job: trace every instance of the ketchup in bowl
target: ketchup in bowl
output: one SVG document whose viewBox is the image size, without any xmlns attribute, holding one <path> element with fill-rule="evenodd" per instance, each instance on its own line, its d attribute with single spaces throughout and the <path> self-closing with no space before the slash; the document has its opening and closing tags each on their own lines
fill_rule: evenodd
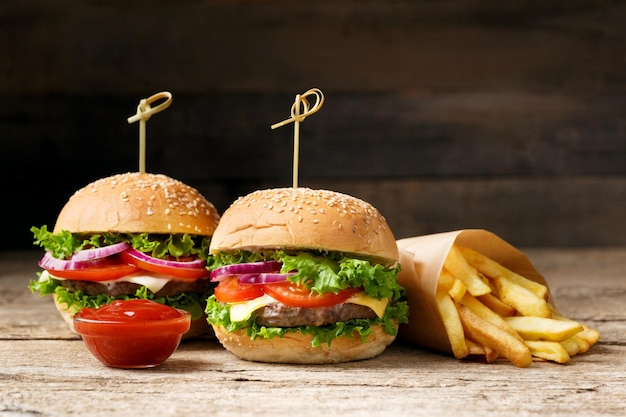
<svg viewBox="0 0 626 417">
<path fill-rule="evenodd" d="M 74 328 L 81 336 L 91 353 L 105 365 L 117 368 L 144 368 L 157 366 L 169 358 L 179 345 L 183 335 L 190 329 L 191 317 L 188 312 L 160 304 L 150 300 L 138 299 L 118 300 L 97 309 L 85 308 L 74 316 Z"/>
</svg>

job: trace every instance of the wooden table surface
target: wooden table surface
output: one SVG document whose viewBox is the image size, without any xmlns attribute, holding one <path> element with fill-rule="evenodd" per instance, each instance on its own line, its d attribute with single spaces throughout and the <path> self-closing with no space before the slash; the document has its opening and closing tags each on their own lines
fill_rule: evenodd
<svg viewBox="0 0 626 417">
<path fill-rule="evenodd" d="M 281 365 L 246 362 L 233 356 L 212 340 L 185 341 L 169 360 L 159 367 L 146 370 L 123 370 L 108 368 L 92 357 L 81 340 L 70 332 L 54 308 L 51 298 L 31 294 L 27 288 L 28 280 L 36 277 L 38 252 L 0 252 L 0 416 L 55 416 L 76 415 L 105 416 L 141 414 L 150 415 L 255 415 L 333 416 L 338 415 L 513 416 L 540 415 L 623 416 L 626 408 L 626 248 L 595 248 L 589 249 L 529 249 L 525 251 L 535 266 L 548 280 L 558 308 L 565 314 L 600 330 L 601 341 L 587 353 L 575 357 L 566 365 L 536 361 L 530 368 L 519 369 L 504 361 L 488 364 L 458 360 L 411 346 L 395 343 L 380 356 L 371 360 L 336 365 L 310 366 Z"/>
</svg>

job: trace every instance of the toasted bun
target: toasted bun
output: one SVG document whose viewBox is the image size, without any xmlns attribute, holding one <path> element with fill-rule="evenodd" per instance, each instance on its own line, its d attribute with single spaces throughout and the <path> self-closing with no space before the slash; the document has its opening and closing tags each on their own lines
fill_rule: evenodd
<svg viewBox="0 0 626 417">
<path fill-rule="evenodd" d="M 179 181 L 161 174 L 139 173 L 126 173 L 100 179 L 89 184 L 75 193 L 61 210 L 54 228 L 54 234 L 64 230 L 74 233 L 95 233 L 106 232 L 172 234 L 188 234 L 204 236 L 212 236 L 219 220 L 219 214 L 213 205 L 209 202 L 195 189 Z M 187 338 L 213 333 L 206 320 L 206 315 L 192 321 L 190 330 L 183 337 Z M 68 309 L 66 303 L 59 303 L 55 295 L 54 300 L 58 311 L 72 330 L 74 310 Z"/>
<path fill-rule="evenodd" d="M 61 210 L 54 228 L 54 233 L 66 230 L 75 233 L 115 232 L 130 233 L 146 233 L 169 234 L 185 233 L 211 237 L 219 221 L 219 214 L 213 205 L 209 202 L 195 189 L 179 181 L 161 174 L 139 173 L 126 173 L 103 178 L 89 184 L 75 193 Z"/>
<path fill-rule="evenodd" d="M 212 326 L 216 336 L 225 348 L 240 358 L 251 361 L 278 363 L 318 364 L 339 363 L 372 358 L 382 353 L 388 345 L 392 343 L 395 337 L 387 333 L 382 325 L 372 327 L 372 332 L 365 342 L 361 342 L 359 336 L 351 337 L 344 336 L 333 340 L 330 346 L 324 344 L 320 347 L 311 346 L 312 336 L 298 332 L 288 333 L 283 338 L 277 337 L 268 340 L 260 338 L 251 340 L 244 329 L 229 333 L 222 326 Z"/>
<path fill-rule="evenodd" d="M 308 249 L 344 252 L 374 258 L 386 264 L 394 264 L 398 258 L 398 251 L 395 238 L 383 216 L 370 204 L 357 198 L 337 192 L 304 188 L 283 188 L 256 191 L 238 199 L 225 211 L 213 236 L 210 249 L 211 253 L 226 252 L 238 250 L 248 250 L 253 252 L 262 249 Z"/>
<path fill-rule="evenodd" d="M 214 337 L 213 330 L 207 321 L 206 316 L 203 314 L 202 316 L 191 321 L 190 329 L 183 335 L 183 339 L 188 339 L 201 336 L 204 338 L 210 338 Z M 59 301 L 57 296 L 53 293 L 53 298 L 55 306 L 61 316 L 72 332 L 75 332 L 73 321 L 73 317 L 76 313 L 76 310 L 72 308 L 68 308 L 67 304 Z"/>
</svg>

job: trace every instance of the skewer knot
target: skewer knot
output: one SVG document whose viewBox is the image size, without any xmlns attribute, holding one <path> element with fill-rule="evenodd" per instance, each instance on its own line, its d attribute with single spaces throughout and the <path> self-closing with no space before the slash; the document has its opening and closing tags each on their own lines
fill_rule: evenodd
<svg viewBox="0 0 626 417">
<path fill-rule="evenodd" d="M 324 96 L 321 90 L 313 88 L 301 95 L 297 95 L 294 103 L 291 108 L 291 117 L 271 126 L 271 130 L 293 122 L 302 122 L 307 117 L 318 111 L 322 106 L 324 102 Z M 306 97 L 313 96 L 314 95 L 316 99 L 312 107 Z M 302 106 L 303 112 L 299 112 Z"/>
<path fill-rule="evenodd" d="M 171 93 L 167 92 L 161 92 L 156 94 L 155 94 L 148 98 L 140 100 L 140 102 L 137 108 L 137 113 L 127 119 L 128 123 L 133 123 L 139 121 L 146 121 L 154 114 L 166 109 L 170 105 L 172 101 L 172 97 Z M 164 101 L 156 106 L 152 108 L 151 104 L 160 99 L 164 99 Z"/>
</svg>

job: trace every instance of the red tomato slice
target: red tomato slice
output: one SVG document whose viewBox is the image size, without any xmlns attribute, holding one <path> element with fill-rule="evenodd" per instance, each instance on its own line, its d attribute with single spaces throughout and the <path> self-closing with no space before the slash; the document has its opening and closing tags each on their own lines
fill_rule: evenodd
<svg viewBox="0 0 626 417">
<path fill-rule="evenodd" d="M 123 261 L 135 265 L 141 269 L 152 272 L 172 276 L 181 279 L 187 279 L 192 280 L 209 277 L 210 272 L 205 268 L 183 268 L 153 263 L 134 257 L 127 252 L 122 252 L 118 254 Z"/>
<path fill-rule="evenodd" d="M 232 276 L 220 282 L 214 290 L 214 294 L 217 300 L 221 302 L 228 303 L 250 300 L 260 297 L 264 295 L 263 285 L 251 284 L 240 284 L 235 276 Z"/>
<path fill-rule="evenodd" d="M 352 296 L 360 292 L 362 289 L 347 289 L 339 291 L 337 294 L 331 293 L 319 294 L 313 293 L 305 287 L 294 284 L 290 282 L 283 282 L 263 285 L 264 292 L 280 302 L 288 306 L 293 307 L 313 308 L 314 307 L 327 307 L 342 303 Z"/>
<path fill-rule="evenodd" d="M 48 272 L 54 276 L 71 280 L 94 281 L 101 281 L 114 280 L 135 272 L 140 269 L 136 266 L 131 264 L 121 263 L 113 263 L 96 267 L 92 267 L 83 269 L 63 270 L 57 270 L 47 269 Z"/>
</svg>

